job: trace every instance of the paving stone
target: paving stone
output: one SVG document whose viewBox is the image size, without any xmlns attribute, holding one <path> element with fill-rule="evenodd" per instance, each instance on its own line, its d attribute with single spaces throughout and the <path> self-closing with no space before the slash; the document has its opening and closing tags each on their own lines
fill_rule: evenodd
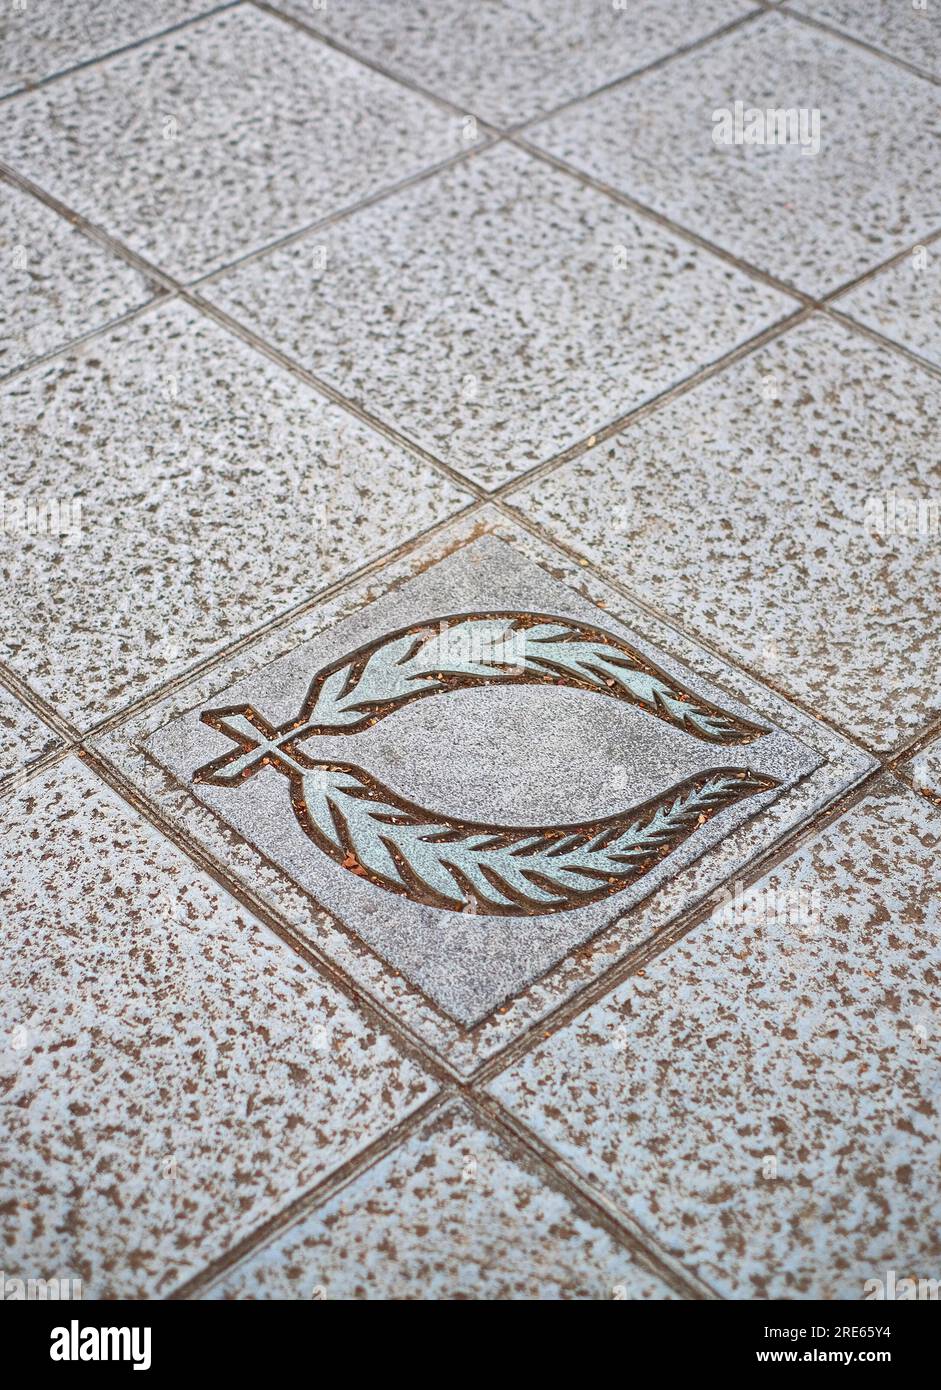
<svg viewBox="0 0 941 1390">
<path fill-rule="evenodd" d="M 903 772 L 909 776 L 917 789 L 933 799 L 941 801 L 941 740 L 936 740 L 925 748 L 908 763 L 903 765 Z"/>
<path fill-rule="evenodd" d="M 937 366 L 941 366 L 941 242 L 916 248 L 912 254 L 837 299 L 834 307 L 922 356 Z"/>
<path fill-rule="evenodd" d="M 208 297 L 340 390 L 485 486 L 495 485 L 570 446 L 793 311 L 792 302 L 599 194 L 513 148 L 503 145 L 235 270 L 205 288 Z"/>
<path fill-rule="evenodd" d="M 13 695 L 0 688 L 0 779 L 21 768 L 56 747 L 61 741 L 58 736 Z"/>
<path fill-rule="evenodd" d="M 0 154 L 19 171 L 173 275 L 190 279 L 468 148 L 462 121 L 456 117 L 275 17 L 242 7 L 221 13 L 7 103 L 0 114 Z"/>
<path fill-rule="evenodd" d="M 137 270 L 118 260 L 37 199 L 9 184 L 0 185 L 0 251 L 6 271 L 5 296 L 6 326 L 0 345 L 0 376 L 8 373 L 66 345 L 69 341 L 101 327 L 152 297 L 155 289 Z"/>
<path fill-rule="evenodd" d="M 936 618 L 941 552 L 932 519 L 937 509 L 939 382 L 934 376 L 844 326 L 818 318 L 805 323 L 517 495 L 514 505 L 561 536 L 658 609 L 880 749 L 890 750 L 931 722 L 941 710 L 941 645 Z"/>
<path fill-rule="evenodd" d="M 791 0 L 789 8 L 803 13 L 863 40 L 936 76 L 941 78 L 941 16 L 937 6 L 922 0 L 917 3 L 886 4 L 883 0 L 795 0 Z"/>
<path fill-rule="evenodd" d="M 86 1296 L 161 1297 L 355 1154 L 434 1093 L 431 1082 L 334 989 L 77 761 L 71 760 L 23 787 L 3 808 L 5 850 L 2 874 L 4 985 L 0 1006 L 4 1170 L 0 1182 L 0 1233 L 6 1277 L 80 1277 Z"/>
<path fill-rule="evenodd" d="M 429 1119 L 395 1151 L 363 1173 L 331 1199 L 227 1274 L 209 1293 L 215 1299 L 310 1299 L 313 1292 L 325 1299 L 519 1300 L 676 1298 L 669 1284 L 642 1267 L 598 1225 L 587 1219 L 514 1148 L 478 1123 L 465 1105 L 451 1102 Z"/>
<path fill-rule="evenodd" d="M 528 137 L 542 147 L 808 294 L 825 294 L 941 227 L 941 196 L 935 148 L 941 129 L 937 86 L 849 43 L 774 12 L 670 64 L 668 83 L 659 69 L 594 97 L 532 129 Z M 745 111 L 787 108 L 819 112 L 819 150 L 814 154 L 808 115 L 805 146 L 714 142 L 718 112 L 734 114 L 736 101 Z"/>
<path fill-rule="evenodd" d="M 158 8 L 149 0 L 83 0 L 77 4 L 54 0 L 26 0 L 21 4 L 5 4 L 0 25 L 0 53 L 0 94 L 30 85 L 77 64 L 83 63 L 191 18 L 213 7 L 213 0 L 162 0 Z"/>
<path fill-rule="evenodd" d="M 171 302 L 15 380 L 8 389 L 0 438 L 8 476 L 1 595 L 11 618 L 4 627 L 3 658 L 42 696 L 77 723 L 97 721 L 206 656 L 471 500 L 452 484 L 189 307 Z M 21 517 L 9 510 L 16 499 L 24 505 Z"/>
<path fill-rule="evenodd" d="M 193 797 L 332 913 L 462 1027 L 475 1024 L 579 946 L 713 849 L 675 907 L 687 906 L 742 866 L 735 832 L 756 817 L 759 837 L 775 840 L 780 826 L 760 820 L 780 797 L 789 816 L 788 794 L 826 763 L 809 720 L 790 733 L 689 670 L 494 538 L 479 538 L 403 586 L 246 678 L 220 688 L 146 738 L 145 749 Z M 637 662 L 664 682 L 656 696 Z M 640 914 L 627 933 L 649 934 Z"/>
<path fill-rule="evenodd" d="M 897 784 L 886 783 L 705 924 L 498 1078 L 492 1087 L 542 1138 L 726 1297 L 863 1299 L 869 1279 L 936 1277 L 941 1250 L 936 1193 L 941 1150 L 936 1121 L 941 1098 L 937 1058 L 941 1028 L 937 878 L 941 818 L 936 808 Z"/>
<path fill-rule="evenodd" d="M 278 0 L 278 7 L 397 74 L 410 79 L 495 124 L 506 126 L 529 118 L 638 69 L 748 13 L 743 0 L 680 0 L 664 7 L 653 0 L 637 0 L 615 6 L 610 0 L 543 0 L 537 8 L 525 0 L 504 0 L 470 7 L 461 0 L 426 0 L 418 4 L 397 0 L 332 0 L 320 6 L 305 0 Z"/>
</svg>

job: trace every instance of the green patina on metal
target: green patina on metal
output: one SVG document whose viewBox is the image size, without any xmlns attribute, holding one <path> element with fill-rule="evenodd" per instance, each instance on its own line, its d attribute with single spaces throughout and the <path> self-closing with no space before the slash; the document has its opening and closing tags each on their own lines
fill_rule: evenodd
<svg viewBox="0 0 941 1390">
<path fill-rule="evenodd" d="M 201 720 L 233 740 L 237 748 L 197 770 L 194 781 L 232 787 L 268 765 L 289 778 L 291 806 L 300 825 L 316 845 L 344 867 L 389 890 L 447 909 L 514 915 L 554 913 L 606 897 L 640 878 L 724 807 L 777 786 L 775 779 L 735 766 L 717 768 L 687 779 L 658 797 L 613 816 L 573 824 L 525 827 L 489 824 L 442 815 L 405 799 L 354 764 L 322 761 L 300 746 L 323 734 L 355 733 L 413 700 L 482 684 L 543 684 L 575 687 L 627 702 L 701 740 L 726 746 L 748 744 L 768 731 L 691 694 L 626 643 L 603 630 L 560 618 L 526 612 L 454 615 L 390 634 L 317 672 L 298 717 L 275 728 L 248 704 L 204 711 Z"/>
</svg>

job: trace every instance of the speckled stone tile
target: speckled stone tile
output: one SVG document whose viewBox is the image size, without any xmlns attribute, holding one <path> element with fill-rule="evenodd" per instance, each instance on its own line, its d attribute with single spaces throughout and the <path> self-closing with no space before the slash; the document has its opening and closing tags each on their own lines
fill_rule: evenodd
<svg viewBox="0 0 941 1390">
<path fill-rule="evenodd" d="M 694 53 L 671 61 L 668 72 L 654 71 L 578 105 L 528 132 L 537 144 L 806 293 L 821 296 L 941 227 L 941 190 L 936 153 L 941 117 L 935 85 L 847 42 L 773 12 Z M 737 100 L 744 110 L 802 109 L 819 112 L 819 151 L 807 154 L 799 144 L 716 144 L 716 112 L 734 113 Z"/>
<path fill-rule="evenodd" d="M 597 1223 L 588 1219 L 514 1147 L 478 1123 L 464 1103 L 451 1102 L 425 1122 L 399 1148 L 353 1180 L 319 1209 L 301 1220 L 227 1274 L 209 1293 L 215 1299 L 552 1300 L 668 1299 L 677 1297 L 667 1283 L 643 1267 Z"/>
<path fill-rule="evenodd" d="M 174 276 L 190 279 L 468 148 L 462 120 L 271 15 L 242 7 L 224 12 L 11 101 L 0 110 L 0 155 L 19 171 Z"/>
<path fill-rule="evenodd" d="M 651 935 L 649 911 L 630 911 L 663 888 L 675 914 L 713 889 L 756 851 L 749 830 L 767 847 L 796 816 L 827 787 L 854 775 L 820 748 L 816 726 L 777 709 L 770 720 L 757 709 L 702 678 L 609 613 L 596 608 L 500 540 L 481 536 L 396 590 L 247 677 L 215 689 L 170 722 L 152 725 L 144 749 L 188 795 L 318 902 L 464 1030 L 475 1027 L 590 939 L 617 922 L 621 950 Z M 619 671 L 658 668 L 666 707 L 633 690 L 631 675 L 620 686 L 603 664 L 611 652 Z M 646 824 L 656 805 L 657 853 L 617 860 L 627 825 Z M 570 867 L 570 835 L 604 848 L 603 857 Z M 484 645 L 488 624 L 502 636 Z M 583 667 L 571 669 L 572 651 L 583 657 Z"/>
<path fill-rule="evenodd" d="M 37 82 L 63 70 L 138 41 L 213 8 L 214 0 L 162 0 L 158 7 L 150 0 L 8 0 L 0 13 L 0 95 Z"/>
<path fill-rule="evenodd" d="M 53 527 L 26 511 L 7 525 L 0 591 L 9 618 L 0 649 L 9 665 L 64 715 L 87 726 L 188 667 L 471 500 L 434 470 L 367 428 L 205 317 L 180 303 L 169 303 L 15 380 L 7 389 L 0 438 L 7 473 L 6 506 L 17 498 L 36 507 L 61 504 Z"/>
<path fill-rule="evenodd" d="M 332 987 L 77 761 L 72 760 L 21 788 L 2 808 L 5 849 L 0 879 L 4 987 L 0 999 L 3 1165 L 0 1181 L 0 1243 L 6 1277 L 79 1277 L 86 1296 L 161 1297 L 355 1154 L 434 1093 L 431 1082 Z"/>
<path fill-rule="evenodd" d="M 792 302 L 575 181 L 511 147 L 498 147 L 224 276 L 205 288 L 210 298 L 340 390 L 485 486 L 495 485 L 566 448 L 794 310 Z"/>
<path fill-rule="evenodd" d="M 926 0 L 903 0 L 899 3 L 888 3 L 884 0 L 790 0 L 789 8 L 831 25 L 914 65 L 936 77 L 941 77 L 941 12 L 937 5 Z"/>
<path fill-rule="evenodd" d="M 512 498 L 524 514 L 537 519 L 663 612 L 879 749 L 889 750 L 924 727 L 941 711 L 941 637 L 936 616 L 941 550 L 926 506 L 923 529 L 905 504 L 936 501 L 941 448 L 936 424 L 941 404 L 941 385 L 935 377 L 860 334 L 819 317 L 804 324 Z"/>
<path fill-rule="evenodd" d="M 5 269 L 4 298 L 5 331 L 0 339 L 0 377 L 66 345 L 70 341 L 101 327 L 152 297 L 156 289 L 136 269 L 117 259 L 37 199 L 8 184 L 0 183 L 0 256 Z"/>
<path fill-rule="evenodd" d="M 14 696 L 0 687 L 0 780 L 30 763 L 56 747 L 62 742 L 56 734 Z"/>
<path fill-rule="evenodd" d="M 489 507 L 449 524 L 381 569 L 344 586 L 293 621 L 225 657 L 218 664 L 92 741 L 95 748 L 221 869 L 264 898 L 273 911 L 428 1044 L 460 1074 L 468 1077 L 506 1044 L 667 927 L 686 909 L 701 902 L 727 877 L 863 776 L 875 763 L 831 730 L 808 719 L 769 689 L 633 605 L 589 571 Z M 821 766 L 727 834 L 722 844 L 707 850 L 634 909 L 614 916 L 592 938 L 475 1026 L 464 1029 L 367 943 L 360 930 L 376 928 L 367 914 L 347 922 L 323 910 L 318 900 L 196 797 L 188 772 L 184 782 L 159 763 L 151 749 L 156 737 L 173 756 L 162 730 L 217 704 L 220 691 L 249 683 L 265 668 L 288 670 L 296 653 L 307 643 L 369 640 L 377 600 L 391 601 L 418 578 L 432 576 L 421 607 L 439 596 L 433 581 L 442 561 L 463 556 L 477 568 L 481 538 L 500 555 L 512 547 L 514 565 L 527 572 L 527 561 L 564 585 L 567 600 L 588 603 L 588 612 L 629 626 L 649 648 L 671 653 L 671 659 L 740 705 L 750 709 L 813 750 Z M 611 759 L 611 792 L 624 793 L 631 760 L 618 744 L 602 753 Z M 449 745 L 439 777 L 424 747 L 421 760 L 439 795 L 453 782 L 454 748 Z M 489 793 L 513 799 L 513 777 L 491 771 Z M 599 755 L 591 751 L 571 780 L 576 788 L 589 769 L 597 778 Z M 564 740 L 545 731 L 539 740 L 549 756 L 563 749 Z M 437 929 L 427 938 L 429 963 L 445 943 Z M 527 590 L 498 590 L 499 601 L 526 602 Z M 472 583 L 460 601 L 469 608 L 482 594 Z M 480 692 L 466 689 L 450 697 L 454 702 L 477 697 Z M 382 917 L 398 899 L 382 892 Z M 282 801 L 278 813 L 282 827 L 291 825 Z M 554 694 L 566 701 L 570 691 L 560 687 Z M 372 731 L 384 736 L 383 720 Z M 253 775 L 248 788 L 265 780 Z M 559 784 L 558 767 L 550 780 Z M 410 710 L 399 710 L 400 723 Z"/>
<path fill-rule="evenodd" d="M 916 247 L 911 254 L 834 301 L 835 308 L 918 354 L 936 366 L 941 366 L 941 241 L 925 246 Z"/>
<path fill-rule="evenodd" d="M 908 763 L 903 765 L 902 772 L 909 777 L 917 789 L 935 801 L 941 803 L 941 740 L 936 740 L 920 752 Z"/>
<path fill-rule="evenodd" d="M 468 5 L 462 0 L 331 0 L 319 6 L 307 0 L 278 0 L 276 6 L 376 62 L 497 125 L 505 126 L 530 118 L 644 66 L 748 13 L 747 0 L 674 0 L 667 6 L 655 0 L 632 0 L 614 5 L 611 0 L 544 0 L 536 7 L 528 0 L 498 0 L 494 3 Z"/>
<path fill-rule="evenodd" d="M 941 1247 L 937 1192 L 941 1152 L 937 1119 L 941 1107 L 938 908 L 939 812 L 899 784 L 885 783 L 724 910 L 722 918 L 702 926 L 497 1079 L 493 1090 L 608 1197 L 726 1297 L 861 1299 L 870 1279 L 937 1276 Z"/>
</svg>

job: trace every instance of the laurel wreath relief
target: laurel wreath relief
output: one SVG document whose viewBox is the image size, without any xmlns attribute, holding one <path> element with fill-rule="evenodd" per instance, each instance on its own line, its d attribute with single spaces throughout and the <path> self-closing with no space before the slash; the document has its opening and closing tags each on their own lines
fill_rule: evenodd
<svg viewBox="0 0 941 1390">
<path fill-rule="evenodd" d="M 777 786 L 774 779 L 739 766 L 722 766 L 689 778 L 658 797 L 616 815 L 572 824 L 526 827 L 489 824 L 442 815 L 404 799 L 357 765 L 316 759 L 316 736 L 358 732 L 415 700 L 461 688 L 489 685 L 547 684 L 581 689 L 627 702 L 701 740 L 728 747 L 746 745 L 770 732 L 689 693 L 622 640 L 594 627 L 552 616 L 518 612 L 456 615 L 395 632 L 322 669 L 314 678 L 298 716 L 275 728 L 249 704 L 203 711 L 201 720 L 231 739 L 237 747 L 196 771 L 193 781 L 231 787 L 269 766 L 289 779 L 291 807 L 301 828 L 319 848 L 346 869 L 386 889 L 444 909 L 527 916 L 561 911 L 614 894 L 644 875 L 723 808 Z"/>
</svg>

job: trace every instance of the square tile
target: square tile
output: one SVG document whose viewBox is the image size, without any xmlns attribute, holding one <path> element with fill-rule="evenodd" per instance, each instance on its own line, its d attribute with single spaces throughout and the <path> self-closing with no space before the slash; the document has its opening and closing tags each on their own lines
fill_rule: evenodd
<svg viewBox="0 0 941 1390">
<path fill-rule="evenodd" d="M 450 1102 L 426 1121 L 393 1152 L 362 1173 L 326 1203 L 247 1258 L 213 1287 L 209 1296 L 216 1299 L 449 1300 L 672 1299 L 677 1295 L 658 1275 L 645 1269 L 596 1222 L 588 1219 L 517 1150 L 478 1121 L 464 1103 Z"/>
<path fill-rule="evenodd" d="M 271 15 L 241 6 L 216 15 L 7 103 L 0 112 L 0 155 L 23 174 L 172 275 L 191 279 L 468 148 L 462 120 Z"/>
<path fill-rule="evenodd" d="M 732 863 L 748 863 L 872 768 L 875 762 L 829 729 L 806 718 L 768 688 L 633 605 L 596 576 L 487 506 L 451 524 L 373 574 L 345 585 L 292 622 L 225 656 L 219 663 L 92 741 L 97 751 L 144 794 L 208 859 L 265 900 L 270 910 L 321 957 L 346 972 L 358 988 L 399 1019 L 462 1076 L 469 1077 L 510 1042 L 580 990 L 672 926 L 677 916 L 701 906 L 723 881 Z M 376 599 L 391 595 L 484 535 L 498 537 L 591 605 L 625 623 L 653 648 L 672 652 L 679 669 L 692 670 L 726 698 L 730 696 L 813 749 L 822 766 L 732 831 L 721 846 L 706 852 L 626 915 L 615 917 L 589 941 L 473 1027 L 463 1028 L 365 942 L 356 925 L 326 912 L 315 898 L 232 828 L 153 757 L 149 746 L 153 734 L 198 708 L 210 706 L 221 689 L 240 683 L 317 637 L 354 618 Z M 622 782 L 626 771 L 614 751 L 613 781 Z"/>
<path fill-rule="evenodd" d="M 543 0 L 535 7 L 530 0 L 491 0 L 486 4 L 471 5 L 455 0 L 329 0 L 329 4 L 311 4 L 309 0 L 278 0 L 278 7 L 395 73 L 414 81 L 496 125 L 507 126 L 532 117 L 646 65 L 748 13 L 746 0 L 672 0 L 666 7 L 655 0 L 632 0 L 614 5 L 611 0 Z"/>
<path fill-rule="evenodd" d="M 923 357 L 936 366 L 941 366 L 941 242 L 915 248 L 912 253 L 834 301 L 834 308 L 875 330 Z"/>
<path fill-rule="evenodd" d="M 79 3 L 65 3 L 61 0 L 23 0 L 23 4 L 5 4 L 0 29 L 2 60 L 0 64 L 0 94 L 31 85 L 60 71 L 95 58 L 191 18 L 212 6 L 214 0 L 162 0 L 158 8 L 149 0 L 83 0 Z"/>
<path fill-rule="evenodd" d="M 941 13 L 936 5 L 924 0 L 905 0 L 901 3 L 887 3 L 883 0 L 790 0 L 789 8 L 831 25 L 912 64 L 937 77 L 941 77 Z"/>
<path fill-rule="evenodd" d="M 345 413 L 195 310 L 173 301 L 14 381 L 7 390 L 0 440 L 8 473 L 0 593 L 10 617 L 0 649 L 9 665 L 61 714 L 87 727 L 181 671 L 464 505 L 471 499 L 438 473 Z"/>
<path fill-rule="evenodd" d="M 729 667 L 707 680 L 681 661 L 671 635 L 660 629 L 658 646 L 643 633 L 638 613 L 603 611 L 500 539 L 478 536 L 435 563 L 414 556 L 418 576 L 393 587 L 365 608 L 350 595 L 344 618 L 324 613 L 311 639 L 278 637 L 284 656 L 254 668 L 244 658 L 232 683 L 201 681 L 198 704 L 181 692 L 102 748 L 172 814 L 268 894 L 273 881 L 235 848 L 252 847 L 265 865 L 338 921 L 452 1028 L 434 1033 L 428 1020 L 409 1017 L 447 1056 L 467 1065 L 500 1043 L 500 1031 L 463 1045 L 494 1016 L 512 1012 L 510 1028 L 526 1026 L 520 999 L 574 953 L 593 957 L 591 969 L 601 970 L 702 898 L 866 764 L 820 737 L 820 729 L 753 685 L 737 687 Z M 162 794 L 120 750 L 129 740 L 170 779 Z M 295 925 L 308 931 L 296 900 L 275 890 L 276 899 Z M 196 806 L 209 810 L 219 831 L 204 831 Z M 550 1007 L 551 990 L 531 1006 L 538 1012 Z M 578 952 L 596 936 L 604 948 Z M 575 987 L 564 969 L 563 994 Z M 572 666 L 573 648 L 586 664 Z"/>
<path fill-rule="evenodd" d="M 160 292 L 139 271 L 113 256 L 40 201 L 11 184 L 0 184 L 0 256 L 6 269 L 4 295 L 6 326 L 0 344 L 0 377 L 28 364 L 33 359 L 63 348 L 69 341 L 102 327 Z"/>
<path fill-rule="evenodd" d="M 13 695 L 0 688 L 0 780 L 54 749 L 62 742 L 57 735 Z"/>
<path fill-rule="evenodd" d="M 941 550 L 932 526 L 919 527 L 918 503 L 930 523 L 941 455 L 936 423 L 941 406 L 938 378 L 861 335 L 821 317 L 811 319 L 510 499 L 528 516 L 539 521 L 659 610 L 878 749 L 891 750 L 933 721 L 941 710 L 941 636 L 936 616 Z"/>
<path fill-rule="evenodd" d="M 6 849 L 0 874 L 5 985 L 0 1003 L 3 1165 L 0 1181 L 0 1237 L 6 1277 L 80 1277 L 87 1297 L 160 1298 L 366 1146 L 434 1093 L 432 1082 L 339 993 L 75 759 L 21 787 L 2 807 Z"/>
<path fill-rule="evenodd" d="M 613 1202 L 726 1297 L 861 1299 L 889 1275 L 936 1278 L 941 1256 L 937 1187 L 941 1150 L 937 1124 L 941 1087 L 937 1059 L 941 1026 L 937 882 L 941 817 L 935 808 L 889 780 L 716 915 L 499 1077 L 491 1089 Z"/>
<path fill-rule="evenodd" d="M 792 302 L 565 175 L 511 147 L 502 145 L 225 275 L 205 289 L 206 296 L 335 387 L 486 487 L 495 486 L 577 442 L 793 311 Z"/>
<path fill-rule="evenodd" d="M 529 137 L 537 144 L 807 294 L 824 295 L 941 226 L 941 186 L 935 149 L 941 130 L 937 86 L 851 44 L 778 13 L 770 14 L 670 64 L 667 87 L 659 69 L 612 89 L 534 128 Z M 744 136 L 747 113 L 804 109 L 806 143 L 717 143 L 714 137 L 738 121 L 738 134 Z M 748 133 L 768 135 L 766 124 L 750 119 Z M 818 112 L 819 149 L 814 153 L 814 112 Z"/>
</svg>

